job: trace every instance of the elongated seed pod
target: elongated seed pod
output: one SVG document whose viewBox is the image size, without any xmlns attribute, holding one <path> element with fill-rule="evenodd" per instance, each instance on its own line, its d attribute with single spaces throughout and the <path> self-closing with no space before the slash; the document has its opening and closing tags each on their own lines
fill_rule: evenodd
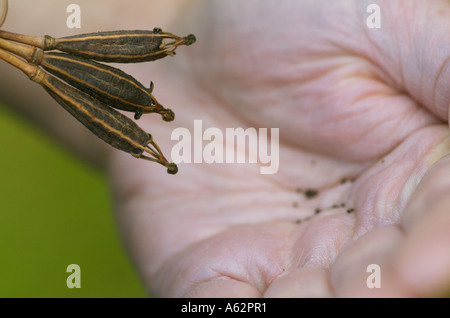
<svg viewBox="0 0 450 318">
<path fill-rule="evenodd" d="M 147 89 L 139 82 L 136 79 L 119 69 L 92 61 L 62 53 L 44 53 L 41 60 L 37 62 L 48 72 L 62 79 L 73 86 L 87 93 L 112 107 L 127 111 L 135 112 L 135 119 L 139 119 L 143 113 L 159 113 L 165 121 L 171 121 L 175 118 L 173 111 L 165 108 L 156 100 L 152 94 L 153 84 Z"/>
<path fill-rule="evenodd" d="M 70 54 L 52 52 L 46 53 L 41 49 L 36 47 L 23 45 L 6 40 L 0 38 L 0 47 L 26 59 L 30 63 L 40 65 L 48 72 L 62 79 L 73 86 L 87 93 L 112 107 L 127 111 L 135 112 L 135 119 L 139 119 L 143 113 L 160 113 L 164 121 L 172 121 L 175 115 L 172 110 L 164 108 L 155 98 L 151 93 L 153 89 L 152 82 L 149 89 L 146 88 L 134 78 L 121 70 L 116 68 L 93 61 L 74 56 Z"/>
<path fill-rule="evenodd" d="M 174 55 L 177 47 L 181 45 L 192 45 L 196 40 L 195 36 L 191 34 L 185 37 L 180 37 L 170 33 L 164 32 L 159 28 L 154 28 L 153 31 L 140 30 L 124 31 L 112 31 L 91 33 L 59 38 L 55 38 L 50 36 L 40 37 L 28 36 L 0 30 L 0 37 L 4 39 L 10 40 L 38 47 L 44 50 L 59 50 L 64 52 L 71 53 L 89 59 L 106 62 L 129 63 L 135 63 L 160 59 L 168 55 Z M 167 44 L 166 39 L 173 40 Z"/>
<path fill-rule="evenodd" d="M 135 156 L 139 156 L 143 154 L 145 145 L 150 142 L 150 137 L 133 122 L 125 119 L 126 117 L 115 111 L 103 104 L 91 98 L 86 94 L 82 94 L 78 91 L 52 76 L 44 76 L 41 84 L 46 90 L 59 104 L 76 118 L 92 132 L 104 141 L 120 150 L 128 152 Z"/>
<path fill-rule="evenodd" d="M 152 31 L 137 30 L 129 31 L 113 31 L 84 34 L 56 39 L 49 36 L 45 36 L 45 50 L 49 50 L 56 49 L 64 52 L 68 52 L 82 57 L 99 61 L 123 63 L 133 63 L 158 60 L 168 55 L 173 55 L 176 47 L 182 44 L 190 45 L 195 42 L 195 38 L 192 34 L 185 38 L 181 38 L 172 34 L 163 32 L 160 28 L 156 28 Z M 176 41 L 166 44 L 163 39 L 172 39 Z"/>
<path fill-rule="evenodd" d="M 130 119 L 100 101 L 77 89 L 46 73 L 37 66 L 29 64 L 12 55 L 1 49 L 0 50 L 0 58 L 22 70 L 26 74 L 35 82 L 43 86 L 46 91 L 65 109 L 99 138 L 114 147 L 130 154 L 137 158 L 141 158 L 160 163 L 168 168 L 167 172 L 174 175 L 177 171 L 177 166 L 173 163 L 169 163 L 163 155 L 158 146 L 149 135 Z M 147 157 L 144 152 L 150 154 L 153 158 Z"/>
<path fill-rule="evenodd" d="M 152 31 L 121 31 L 103 32 L 84 34 L 56 39 L 46 35 L 45 49 L 48 50 L 56 49 L 61 51 L 68 52 L 87 58 L 107 62 L 126 62 L 130 59 L 137 62 L 154 60 L 163 57 L 160 52 L 164 48 L 163 37 Z"/>
<path fill-rule="evenodd" d="M 41 84 L 50 95 L 65 109 L 97 136 L 112 146 L 118 149 L 129 153 L 135 157 L 141 158 L 146 151 L 149 144 L 153 143 L 152 137 L 131 120 L 127 117 L 118 112 L 92 97 L 68 85 L 54 77 L 41 72 L 45 75 L 37 74 L 31 79 Z M 168 167 L 168 173 L 177 173 L 174 169 L 174 164 L 170 164 L 159 151 L 159 147 L 151 152 L 156 158 L 156 162 Z"/>
</svg>

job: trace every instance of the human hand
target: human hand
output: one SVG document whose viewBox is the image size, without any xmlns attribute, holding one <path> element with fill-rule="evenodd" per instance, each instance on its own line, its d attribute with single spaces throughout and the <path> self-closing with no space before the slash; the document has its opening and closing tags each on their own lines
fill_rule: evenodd
<svg viewBox="0 0 450 318">
<path fill-rule="evenodd" d="M 309 1 L 249 1 L 244 2 L 194 1 L 178 9 L 179 18 L 171 27 L 178 33 L 193 33 L 198 37 L 195 45 L 180 51 L 177 56 L 148 66 L 135 65 L 128 67 L 129 72 L 141 79 L 148 75 L 155 81 L 155 97 L 176 112 L 175 123 L 168 124 L 153 116 L 144 115 L 137 123 L 153 134 L 168 157 L 171 130 L 177 127 L 192 127 L 193 120 L 201 118 L 204 127 L 280 127 L 280 169 L 276 175 L 260 175 L 258 165 L 219 164 L 180 164 L 177 176 L 167 176 L 163 168 L 108 148 L 105 163 L 110 174 L 119 222 L 125 242 L 148 290 L 154 296 L 240 297 L 367 296 L 419 296 L 434 295 L 448 288 L 450 277 L 448 198 L 446 176 L 449 169 L 448 114 L 450 90 L 449 46 L 446 42 L 450 30 L 448 1 L 379 2 L 382 12 L 382 28 L 375 31 L 365 26 L 367 1 Z M 368 264 L 380 264 L 382 284 L 380 289 L 369 289 L 366 284 Z M 303 195 L 306 188 L 317 189 L 320 193 L 311 199 Z M 143 16 L 135 19 L 134 23 L 145 20 Z"/>
</svg>

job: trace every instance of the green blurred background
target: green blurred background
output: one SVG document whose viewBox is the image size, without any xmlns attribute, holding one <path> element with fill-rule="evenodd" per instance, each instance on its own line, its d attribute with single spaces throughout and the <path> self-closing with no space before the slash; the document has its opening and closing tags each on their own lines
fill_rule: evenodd
<svg viewBox="0 0 450 318">
<path fill-rule="evenodd" d="M 145 292 L 120 242 L 114 220 L 106 177 L 66 152 L 37 129 L 11 113 L 7 108 L 0 104 L 0 179 L 0 297 L 146 297 Z M 69 275 L 66 271 L 68 264 L 78 264 L 81 268 L 81 289 L 69 289 L 66 285 L 66 280 Z"/>
</svg>

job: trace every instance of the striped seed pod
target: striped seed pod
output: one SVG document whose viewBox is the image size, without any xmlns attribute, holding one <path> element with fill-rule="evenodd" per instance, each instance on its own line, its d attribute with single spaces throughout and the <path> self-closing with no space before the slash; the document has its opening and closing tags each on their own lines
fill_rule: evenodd
<svg viewBox="0 0 450 318">
<path fill-rule="evenodd" d="M 42 59 L 39 64 L 47 71 L 60 78 L 75 87 L 85 92 L 112 107 L 127 111 L 135 112 L 135 119 L 139 119 L 143 113 L 160 113 L 164 121 L 172 121 L 175 115 L 172 110 L 164 108 L 152 95 L 153 83 L 150 84 L 150 88 L 146 88 L 139 82 L 131 76 L 116 68 L 62 53 L 50 53 L 42 54 Z"/>
<path fill-rule="evenodd" d="M 29 62 L 35 64 L 40 65 L 48 72 L 62 79 L 71 85 L 85 92 L 112 107 L 127 111 L 135 112 L 135 119 L 139 119 L 143 113 L 160 113 L 164 121 L 172 121 L 175 115 L 172 110 L 164 108 L 155 98 L 152 94 L 153 84 L 151 83 L 150 88 L 146 88 L 134 78 L 121 70 L 113 67 L 74 56 L 69 54 L 52 52 L 46 53 L 39 48 L 27 46 L 0 39 L 0 47 L 20 56 L 24 58 Z"/>
<path fill-rule="evenodd" d="M 85 93 L 48 74 L 37 66 L 29 64 L 12 55 L 4 50 L 0 49 L 0 58 L 20 69 L 26 74 L 35 82 L 43 86 L 46 91 L 65 109 L 92 132 L 98 137 L 117 149 L 127 152 L 136 157 L 159 163 L 167 167 L 168 174 L 176 174 L 178 170 L 174 163 L 169 163 L 162 153 L 157 144 L 153 140 L 152 136 L 144 131 L 135 123 L 130 119 L 101 102 Z M 151 157 L 144 155 L 144 152 L 148 153 Z"/>
<path fill-rule="evenodd" d="M 127 117 L 88 95 L 68 85 L 54 77 L 44 73 L 43 80 L 39 78 L 43 76 L 33 76 L 32 80 L 38 79 L 38 83 L 42 85 L 51 96 L 64 108 L 98 137 L 117 149 L 127 152 L 137 158 L 141 158 L 160 163 L 168 168 L 167 172 L 174 175 L 177 171 L 176 165 L 168 162 L 153 139 L 151 135 L 147 133 L 131 120 Z M 144 152 L 149 153 L 153 158 L 145 156 Z M 150 144 L 155 148 L 149 147 Z"/>
<path fill-rule="evenodd" d="M 124 31 L 112 31 L 91 33 L 59 38 L 58 39 L 47 35 L 43 38 L 39 37 L 27 36 L 4 31 L 0 31 L 0 37 L 6 39 L 38 47 L 44 50 L 58 50 L 77 55 L 81 57 L 98 61 L 124 63 L 134 63 L 157 60 L 169 55 L 174 55 L 177 47 L 181 45 L 191 45 L 196 41 L 195 36 L 191 34 L 185 37 L 180 37 L 170 33 L 164 32 L 159 28 L 154 28 L 153 31 L 138 30 Z M 165 39 L 174 40 L 166 43 Z"/>
</svg>

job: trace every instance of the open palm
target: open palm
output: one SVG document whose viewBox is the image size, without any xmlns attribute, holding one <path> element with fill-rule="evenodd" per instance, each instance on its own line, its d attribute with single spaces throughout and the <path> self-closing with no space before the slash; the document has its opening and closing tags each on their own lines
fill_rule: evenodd
<svg viewBox="0 0 450 318">
<path fill-rule="evenodd" d="M 423 180 L 423 189 L 415 189 L 431 166 L 449 151 L 447 113 L 450 91 L 449 50 L 437 52 L 450 28 L 448 21 L 450 10 L 448 3 L 436 1 L 430 3 L 410 2 L 407 7 L 381 3 L 384 15 L 382 29 L 368 29 L 365 24 L 366 6 L 360 1 L 340 1 L 320 7 L 320 1 L 246 2 L 217 2 L 200 5 L 184 12 L 185 29 L 197 34 L 198 42 L 161 67 L 161 77 L 156 82 L 166 101 L 176 109 L 176 125 L 192 128 L 194 119 L 202 119 L 204 127 L 274 127 L 280 129 L 280 169 L 276 175 L 260 175 L 258 166 L 234 164 L 180 164 L 180 175 L 152 177 L 156 168 L 121 156 L 114 162 L 113 173 L 121 220 L 132 254 L 151 293 L 160 296 L 304 296 L 419 295 L 428 291 L 428 286 L 414 273 L 417 263 L 414 258 L 435 257 L 427 260 L 431 269 L 443 261 L 440 253 L 419 255 L 442 243 L 431 240 L 437 235 L 425 219 L 442 212 L 428 197 L 437 186 Z M 383 286 L 375 291 L 366 287 L 367 267 L 371 264 L 381 265 Z M 411 15 L 416 16 L 415 27 L 402 27 Z M 305 189 L 317 189 L 318 195 L 312 198 L 305 195 Z M 153 134 L 170 136 L 170 130 L 162 128 Z M 429 179 L 444 178 L 442 172 L 430 173 Z M 441 25 L 441 31 L 436 31 L 433 23 Z"/>
<path fill-rule="evenodd" d="M 366 25 L 368 1 L 195 1 L 180 9 L 174 32 L 195 33 L 198 42 L 188 48 L 180 48 L 177 56 L 151 65 L 156 97 L 177 113 L 172 124 L 162 123 L 157 116 L 145 115 L 137 122 L 153 135 L 165 154 L 170 158 L 171 132 L 176 127 L 193 128 L 193 120 L 202 120 L 203 127 L 234 128 L 280 128 L 280 170 L 274 175 L 263 175 L 256 164 L 180 164 L 177 176 L 166 175 L 164 168 L 112 150 L 109 166 L 120 227 L 127 246 L 150 294 L 157 296 L 239 297 L 366 296 L 419 296 L 441 292 L 450 285 L 449 214 L 450 162 L 446 156 L 450 149 L 447 115 L 450 99 L 450 18 L 450 3 L 444 0 L 422 1 L 378 1 L 382 11 L 382 29 L 369 29 Z M 380 289 L 368 289 L 366 282 L 370 263 L 380 265 L 382 284 Z M 134 65 L 128 69 L 142 79 L 151 68 Z M 307 188 L 317 190 L 317 196 L 306 195 Z"/>
</svg>

